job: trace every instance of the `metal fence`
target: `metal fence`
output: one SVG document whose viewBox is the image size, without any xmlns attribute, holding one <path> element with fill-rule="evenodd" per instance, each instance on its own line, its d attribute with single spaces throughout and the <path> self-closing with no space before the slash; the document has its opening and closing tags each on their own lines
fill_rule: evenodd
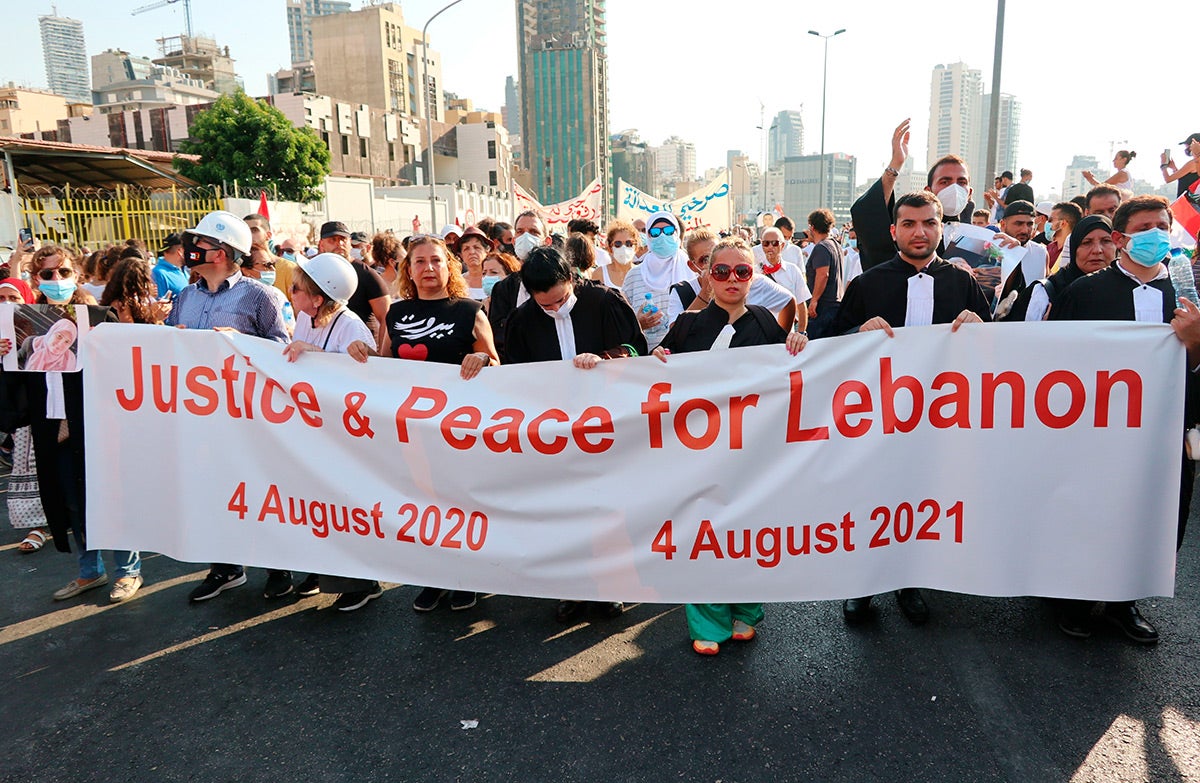
<svg viewBox="0 0 1200 783">
<path fill-rule="evenodd" d="M 112 190 L 73 188 L 68 185 L 60 188 L 22 187 L 20 193 L 21 219 L 41 241 L 92 249 L 133 238 L 141 239 L 151 248 L 161 247 L 166 235 L 194 227 L 205 213 L 223 208 L 220 190 L 215 188 L 173 188 L 169 190 L 149 190 L 125 186 Z"/>
</svg>

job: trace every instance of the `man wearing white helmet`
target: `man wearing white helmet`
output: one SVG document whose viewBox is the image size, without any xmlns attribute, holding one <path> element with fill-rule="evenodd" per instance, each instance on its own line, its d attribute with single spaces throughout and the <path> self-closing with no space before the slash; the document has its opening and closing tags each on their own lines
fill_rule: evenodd
<svg viewBox="0 0 1200 783">
<path fill-rule="evenodd" d="M 280 307 L 264 287 L 248 283 L 239 270 L 241 258 L 250 253 L 252 242 L 250 229 L 243 220 L 229 212 L 217 211 L 205 216 L 196 227 L 183 235 L 185 268 L 199 275 L 200 279 L 180 292 L 166 321 L 168 325 L 196 329 L 230 328 L 236 331 L 287 343 L 289 339 Z"/>
<path fill-rule="evenodd" d="M 250 281 L 240 273 L 240 259 L 251 251 L 252 237 L 250 229 L 243 220 L 226 211 L 214 211 L 205 216 L 195 228 L 183 234 L 184 266 L 199 275 L 199 280 L 180 291 L 166 321 L 167 325 L 192 329 L 228 329 L 285 343 L 290 341 L 281 309 L 265 285 Z M 231 564 L 213 564 L 206 579 L 190 593 L 189 599 L 194 602 L 206 600 L 247 582 L 243 566 Z M 291 571 L 269 570 L 264 596 L 270 598 L 286 595 L 293 590 Z"/>
</svg>

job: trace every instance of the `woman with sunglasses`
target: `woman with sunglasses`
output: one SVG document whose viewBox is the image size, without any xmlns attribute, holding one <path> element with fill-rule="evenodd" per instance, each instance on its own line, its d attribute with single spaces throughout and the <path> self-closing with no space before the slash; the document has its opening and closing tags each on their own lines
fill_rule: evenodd
<svg viewBox="0 0 1200 783">
<path fill-rule="evenodd" d="M 606 234 L 606 241 L 609 255 L 611 260 L 609 264 L 598 266 L 591 270 L 590 279 L 601 282 L 606 286 L 618 289 L 622 287 L 629 272 L 633 267 L 639 247 L 638 237 L 640 236 L 633 224 L 624 220 L 616 220 L 609 224 Z"/>
<path fill-rule="evenodd" d="M 677 353 L 782 343 L 793 357 L 803 349 L 808 339 L 804 332 L 786 332 L 767 309 L 746 303 L 746 298 L 755 275 L 754 256 L 749 246 L 741 238 L 725 238 L 716 244 L 702 273 L 704 288 L 712 291 L 712 300 L 703 310 L 683 312 L 653 354 L 665 363 L 672 353 Z M 703 655 L 717 655 L 721 643 L 727 640 L 748 641 L 756 636 L 755 626 L 764 618 L 762 603 L 738 603 L 734 604 L 687 604 L 685 610 L 694 652 Z"/>
<path fill-rule="evenodd" d="M 643 256 L 640 264 L 629 271 L 621 288 L 627 300 L 634 309 L 649 346 L 656 347 L 666 335 L 669 325 L 667 318 L 671 285 L 695 277 L 687 263 L 687 257 L 681 247 L 683 229 L 676 216 L 669 212 L 662 211 L 651 214 L 647 221 L 648 252 Z"/>
</svg>

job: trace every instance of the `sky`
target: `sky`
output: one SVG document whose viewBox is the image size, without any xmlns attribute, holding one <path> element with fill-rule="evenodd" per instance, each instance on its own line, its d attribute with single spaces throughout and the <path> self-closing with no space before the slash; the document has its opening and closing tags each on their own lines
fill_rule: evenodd
<svg viewBox="0 0 1200 783">
<path fill-rule="evenodd" d="M 755 0 L 607 0 L 610 133 L 634 127 L 653 145 L 675 134 L 696 144 L 699 171 L 724 165 L 727 149 L 742 149 L 758 160 L 762 156 L 761 111 L 768 120 L 781 109 L 801 110 L 805 126 L 804 153 L 820 151 L 823 41 L 806 32 L 847 31 L 829 41 L 825 150 L 858 156 L 858 180 L 873 179 L 889 161 L 891 132 L 901 119 L 912 117 L 911 155 L 919 168 L 925 164 L 932 67 L 962 61 L 983 72 L 985 91 L 990 90 L 996 17 L 995 2 L 843 0 L 825 4 Z M 1017 166 L 1032 169 L 1038 196 L 1060 189 L 1064 170 L 1074 155 L 1092 155 L 1107 168 L 1114 149 L 1133 149 L 1139 154 L 1129 168 L 1134 177 L 1159 182 L 1159 154 L 1169 146 L 1177 162 L 1184 160 L 1178 141 L 1200 129 L 1200 113 L 1181 101 L 1179 82 L 1195 84 L 1194 74 L 1174 72 L 1173 62 L 1187 63 L 1195 0 L 1141 0 L 1134 6 L 1008 0 L 1001 88 L 1021 101 L 1022 121 Z M 463 0 L 430 24 L 431 45 L 442 54 L 444 88 L 497 112 L 504 102 L 504 78 L 517 72 L 514 0 Z M 244 0 L 233 15 L 226 0 L 192 0 L 193 27 L 229 49 L 251 95 L 266 94 L 267 75 L 290 62 L 284 0 Z M 183 33 L 182 2 L 133 16 L 128 13 L 150 0 L 58 0 L 58 14 L 82 20 L 89 57 L 110 47 L 156 57 L 155 38 Z M 37 15 L 51 13 L 50 3 L 39 0 L 17 11 L 8 8 L 6 45 L 0 48 L 0 81 L 42 87 L 46 85 Z M 408 24 L 419 28 L 448 0 L 406 0 L 400 4 Z"/>
</svg>

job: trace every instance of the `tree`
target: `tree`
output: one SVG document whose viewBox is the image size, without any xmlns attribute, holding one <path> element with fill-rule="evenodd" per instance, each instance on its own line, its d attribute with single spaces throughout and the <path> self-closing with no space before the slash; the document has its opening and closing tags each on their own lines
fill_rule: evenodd
<svg viewBox="0 0 1200 783">
<path fill-rule="evenodd" d="M 204 185 L 217 185 L 233 180 L 266 188 L 276 187 L 279 199 L 306 202 L 318 200 L 323 196 L 319 189 L 329 171 L 330 153 L 320 138 L 310 127 L 297 128 L 276 108 L 263 101 L 252 99 L 239 89 L 235 94 L 222 96 L 208 109 L 198 114 L 193 121 L 190 139 L 180 145 L 181 152 L 200 156 L 197 162 L 176 157 L 174 166 L 183 175 Z"/>
</svg>

